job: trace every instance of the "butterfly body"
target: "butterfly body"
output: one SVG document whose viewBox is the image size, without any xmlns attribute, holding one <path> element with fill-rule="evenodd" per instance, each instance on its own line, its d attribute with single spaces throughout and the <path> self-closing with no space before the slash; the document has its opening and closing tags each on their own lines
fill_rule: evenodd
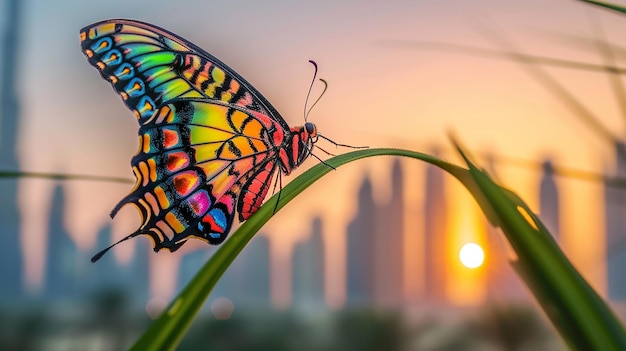
<svg viewBox="0 0 626 351">
<path fill-rule="evenodd" d="M 80 33 L 82 51 L 89 61 L 112 86 L 135 116 L 139 124 L 139 149 L 130 162 L 137 181 L 134 188 L 112 211 L 112 217 L 126 204 L 132 204 L 138 209 L 142 222 L 139 229 L 121 241 L 144 233 L 152 238 L 155 251 L 162 249 L 176 250 L 192 235 L 213 244 L 219 244 L 226 238 L 237 212 L 239 221 L 244 221 L 258 210 L 269 190 L 275 173 L 289 174 L 309 157 L 318 132 L 312 123 L 291 128 L 265 98 L 248 82 L 219 60 L 193 44 L 163 29 L 146 23 L 129 20 L 106 20 L 83 28 Z M 94 257 L 92 261 L 99 259 L 108 248 Z"/>
</svg>

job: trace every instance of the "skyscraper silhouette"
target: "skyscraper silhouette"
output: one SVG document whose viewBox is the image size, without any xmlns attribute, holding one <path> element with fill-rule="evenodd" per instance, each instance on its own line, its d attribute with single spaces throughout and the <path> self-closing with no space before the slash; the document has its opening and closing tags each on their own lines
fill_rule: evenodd
<svg viewBox="0 0 626 351">
<path fill-rule="evenodd" d="M 21 9 L 22 3 L 18 0 L 12 0 L 7 2 L 5 17 L 7 25 L 4 29 L 3 47 L 1 51 L 0 63 L 2 80 L 0 84 L 0 170 L 16 171 L 20 168 L 16 150 L 18 130 L 18 122 L 20 113 L 17 86 L 18 60 L 19 50 L 18 42 L 21 26 Z M 20 230 L 20 214 L 17 207 L 17 179 L 0 179 L 0 237 L 2 241 L 0 252 L 0 301 L 21 296 L 22 286 L 22 258 L 19 238 Z"/>
<path fill-rule="evenodd" d="M 56 300 L 69 300 L 77 297 L 79 292 L 77 283 L 78 271 L 78 250 L 76 245 L 67 232 L 64 225 L 64 215 L 65 205 L 63 187 L 57 184 L 54 188 L 52 198 L 49 224 L 49 231 L 46 262 L 45 269 L 45 297 Z"/>
<path fill-rule="evenodd" d="M 392 167 L 391 186 L 391 194 L 389 203 L 379 206 L 374 202 L 372 185 L 369 178 L 365 178 L 358 194 L 358 208 L 356 216 L 349 224 L 347 230 L 347 303 L 352 304 L 364 304 L 382 307 L 394 307 L 400 305 L 404 300 L 403 270 L 404 260 L 404 190 L 402 169 L 399 161 L 395 160 Z"/>
<path fill-rule="evenodd" d="M 371 181 L 366 177 L 358 192 L 358 209 L 355 218 L 348 224 L 347 233 L 347 304 L 371 304 L 374 298 L 375 278 L 375 267 L 374 263 L 376 232 L 376 208 L 373 197 L 373 191 Z"/>
<path fill-rule="evenodd" d="M 117 265 L 117 271 L 123 287 L 129 296 L 143 306 L 148 300 L 150 296 L 150 257 L 153 253 L 152 244 L 150 239 L 146 237 L 134 241 L 134 248 L 131 258 L 128 262 Z"/>
<path fill-rule="evenodd" d="M 105 286 L 112 286 L 120 284 L 117 278 L 118 268 L 116 258 L 113 252 L 108 253 L 110 254 L 105 255 L 96 263 L 87 268 L 91 272 L 90 277 L 90 290 L 99 288 Z M 97 233 L 96 246 L 89 252 L 93 254 L 104 248 L 110 246 L 113 242 L 110 223 L 106 223 Z"/>
<path fill-rule="evenodd" d="M 85 262 L 78 262 L 78 267 L 81 272 L 81 278 L 80 282 L 85 288 L 89 294 L 93 294 L 102 289 L 123 291 L 126 296 L 141 306 L 144 306 L 149 296 L 149 281 L 150 277 L 149 266 L 149 256 L 152 251 L 147 244 L 149 239 L 141 237 L 134 240 L 134 249 L 131 258 L 128 262 L 122 263 L 118 262 L 114 252 L 110 252 L 95 263 L 91 264 L 88 259 L 96 252 L 110 245 L 115 241 L 112 237 L 111 226 L 108 222 L 99 231 L 97 235 L 97 242 L 93 249 L 89 250 L 90 255 L 82 258 Z"/>
<path fill-rule="evenodd" d="M 424 282 L 425 302 L 443 304 L 446 300 L 446 245 L 448 216 L 447 211 L 447 202 L 445 198 L 444 178 L 444 174 L 442 170 L 429 164 L 426 168 L 425 186 L 424 221 L 425 269 L 424 267 L 425 277 Z"/>
<path fill-rule="evenodd" d="M 179 265 L 179 270 L 177 276 L 177 294 L 181 292 L 191 281 L 218 248 L 214 246 L 207 246 L 188 253 L 181 257 Z M 208 300 L 215 300 L 215 294 L 220 292 L 215 289 L 210 294 Z M 202 310 L 208 310 L 211 304 L 209 303 L 205 303 Z"/>
<path fill-rule="evenodd" d="M 205 249 L 199 249 L 186 254 L 181 257 L 177 279 L 178 290 L 181 291 L 193 278 L 208 260 L 215 249 L 209 247 Z"/>
<path fill-rule="evenodd" d="M 305 241 L 297 243 L 294 248 L 292 260 L 293 268 L 293 277 L 292 281 L 293 291 L 293 305 L 297 307 L 315 309 L 325 306 L 324 290 L 325 292 L 324 273 L 325 251 L 322 230 L 322 221 L 320 217 L 315 217 L 312 222 L 312 230 L 311 234 Z"/>
<path fill-rule="evenodd" d="M 626 267 L 626 189 L 612 186 L 606 183 L 605 188 L 606 251 L 607 261 L 607 267 L 608 293 L 609 299 L 620 301 L 626 301 L 626 275 L 625 271 Z M 616 168 L 616 176 L 621 177 L 626 177 L 626 145 L 623 143 L 616 143 L 615 147 L 617 167 Z"/>
<path fill-rule="evenodd" d="M 559 198 L 558 191 L 554 175 L 554 168 L 551 162 L 548 160 L 543 163 L 543 172 L 540 185 L 540 209 L 539 217 L 553 236 L 558 239 L 560 230 L 559 207 Z"/>
<path fill-rule="evenodd" d="M 242 251 L 227 270 L 217 284 L 212 295 L 212 299 L 220 297 L 225 297 L 231 300 L 235 307 L 235 312 L 239 309 L 262 309 L 270 307 L 270 273 L 269 250 L 269 241 L 266 236 L 257 234 Z"/>
<path fill-rule="evenodd" d="M 404 181 L 402 169 L 399 159 L 395 159 L 392 166 L 391 183 L 391 195 L 389 203 L 381 206 L 376 212 L 376 226 L 374 255 L 375 259 L 375 303 L 379 306 L 389 307 L 401 305 L 404 299 L 403 283 L 404 245 Z"/>
</svg>

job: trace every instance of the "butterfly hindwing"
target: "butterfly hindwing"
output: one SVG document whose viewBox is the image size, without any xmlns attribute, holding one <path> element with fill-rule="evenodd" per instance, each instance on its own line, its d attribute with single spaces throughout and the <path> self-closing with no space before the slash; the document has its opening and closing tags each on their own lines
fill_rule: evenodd
<svg viewBox="0 0 626 351">
<path fill-rule="evenodd" d="M 277 167 L 277 163 L 268 160 L 252 173 L 251 173 L 249 178 L 247 179 L 242 188 L 238 203 L 239 220 L 244 221 L 246 220 L 259 209 L 270 188 L 273 175 Z"/>
<path fill-rule="evenodd" d="M 158 110 L 153 118 L 139 129 L 139 148 L 131 163 L 136 182 L 134 190 L 115 207 L 112 216 L 126 203 L 133 203 L 139 210 L 141 220 L 140 233 L 150 234 L 156 247 L 170 247 L 192 234 L 213 243 L 222 242 L 231 228 L 235 210 L 242 211 L 241 201 L 235 206 L 237 199 L 241 196 L 247 198 L 250 179 L 258 176 L 259 165 L 276 165 L 272 141 L 268 139 L 267 129 L 279 127 L 268 118 L 239 109 L 216 104 L 210 101 L 185 99 L 172 102 Z M 257 210 L 266 193 L 254 205 L 246 210 L 246 219 L 251 209 Z M 240 191 L 243 183 L 245 191 Z"/>
</svg>

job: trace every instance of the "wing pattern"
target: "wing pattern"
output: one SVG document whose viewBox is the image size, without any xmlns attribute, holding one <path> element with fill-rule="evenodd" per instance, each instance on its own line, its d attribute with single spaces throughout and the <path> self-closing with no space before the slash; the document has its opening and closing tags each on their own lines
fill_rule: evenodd
<svg viewBox="0 0 626 351">
<path fill-rule="evenodd" d="M 296 164 L 284 164 L 279 156 L 293 153 L 290 128 L 281 116 L 259 92 L 235 72 L 216 58 L 191 43 L 161 28 L 140 22 L 128 20 L 108 20 L 83 28 L 80 34 L 82 49 L 88 60 L 112 86 L 139 121 L 139 149 L 130 162 L 137 181 L 134 188 L 112 211 L 112 217 L 126 204 L 133 204 L 140 214 L 142 224 L 138 230 L 121 241 L 144 233 L 153 239 L 155 251 L 165 248 L 173 251 L 180 247 L 189 236 L 195 236 L 217 245 L 227 237 L 236 211 L 241 221 L 246 220 L 261 206 L 277 168 L 290 171 Z M 93 261 L 99 259 L 110 247 L 93 257 Z"/>
</svg>

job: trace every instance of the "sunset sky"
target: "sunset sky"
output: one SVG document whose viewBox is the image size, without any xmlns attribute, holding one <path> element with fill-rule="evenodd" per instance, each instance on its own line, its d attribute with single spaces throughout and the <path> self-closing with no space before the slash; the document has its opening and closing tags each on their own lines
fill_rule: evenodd
<svg viewBox="0 0 626 351">
<path fill-rule="evenodd" d="M 592 42 L 598 22 L 609 43 L 626 48 L 626 18 L 568 0 L 497 1 L 493 0 L 347 1 L 126 1 L 112 0 L 104 2 L 25 0 L 20 70 L 21 116 L 19 153 L 23 171 L 102 175 L 133 178 L 128 162 L 136 149 L 137 122 L 111 88 L 87 62 L 80 51 L 78 33 L 83 26 L 107 18 L 129 18 L 154 23 L 184 37 L 221 59 L 252 83 L 277 108 L 290 125 L 302 125 L 304 100 L 313 73 L 309 58 L 319 63 L 319 76 L 330 82 L 328 91 L 309 117 L 323 134 L 340 143 L 378 147 L 399 147 L 430 153 L 437 149 L 445 159 L 459 163 L 446 136 L 451 130 L 477 155 L 487 154 L 543 162 L 547 157 L 559 166 L 606 174 L 614 173 L 614 148 L 581 122 L 577 113 L 529 74 L 519 63 L 438 50 L 424 50 L 417 42 L 439 42 L 499 50 L 519 50 L 528 54 L 603 65 L 603 58 Z M 327 247 L 327 300 L 336 307 L 345 301 L 345 228 L 356 212 L 354 200 L 365 173 L 373 179 L 376 201 L 388 201 L 391 158 L 375 158 L 342 167 L 317 183 L 273 218 L 264 229 L 271 239 L 273 300 L 280 306 L 289 300 L 289 269 L 287 262 L 294 242 L 303 239 L 314 216 L 322 216 Z M 600 292 L 605 291 L 602 185 L 574 179 L 558 178 L 562 207 L 562 245 L 567 255 Z M 67 192 L 66 227 L 82 249 L 95 253 L 95 234 L 109 219 L 110 210 L 129 190 L 132 185 L 75 181 L 63 183 Z M 54 183 L 46 180 L 22 180 L 19 185 L 27 275 L 30 286 L 36 288 L 41 280 L 51 192 Z M 606 74 L 548 66 L 544 69 L 558 81 L 606 127 L 623 140 L 626 124 Z M 463 242 L 484 240 L 479 229 L 483 220 L 466 191 L 451 178 L 447 192 L 454 219 L 451 228 L 459 250 Z M 496 161 L 497 179 L 538 210 L 539 171 Z M 423 197 L 424 165 L 404 159 L 407 215 L 412 216 L 406 230 L 419 231 Z M 139 216 L 129 206 L 113 222 L 114 235 L 120 238 L 137 228 Z M 166 297 L 174 290 L 170 280 L 156 280 L 152 291 Z M 116 258 L 126 260 L 136 242 L 148 247 L 143 238 L 115 249 Z M 152 256 L 156 265 L 175 267 L 176 255 L 165 253 Z M 451 299 L 462 304 L 472 293 L 463 294 L 460 285 L 449 291 Z M 406 290 L 419 290 L 419 281 L 407 272 Z M 507 41 L 512 47 L 501 47 L 490 33 Z M 318 162 L 312 158 L 301 167 L 305 169 Z M 331 146 L 321 143 L 326 150 L 342 153 Z M 312 96 L 317 96 L 322 88 L 318 84 Z M 465 282 L 459 270 L 456 282 Z M 413 239 L 407 239 L 407 244 L 419 244 Z M 479 158 L 486 168 L 488 160 Z"/>
</svg>

